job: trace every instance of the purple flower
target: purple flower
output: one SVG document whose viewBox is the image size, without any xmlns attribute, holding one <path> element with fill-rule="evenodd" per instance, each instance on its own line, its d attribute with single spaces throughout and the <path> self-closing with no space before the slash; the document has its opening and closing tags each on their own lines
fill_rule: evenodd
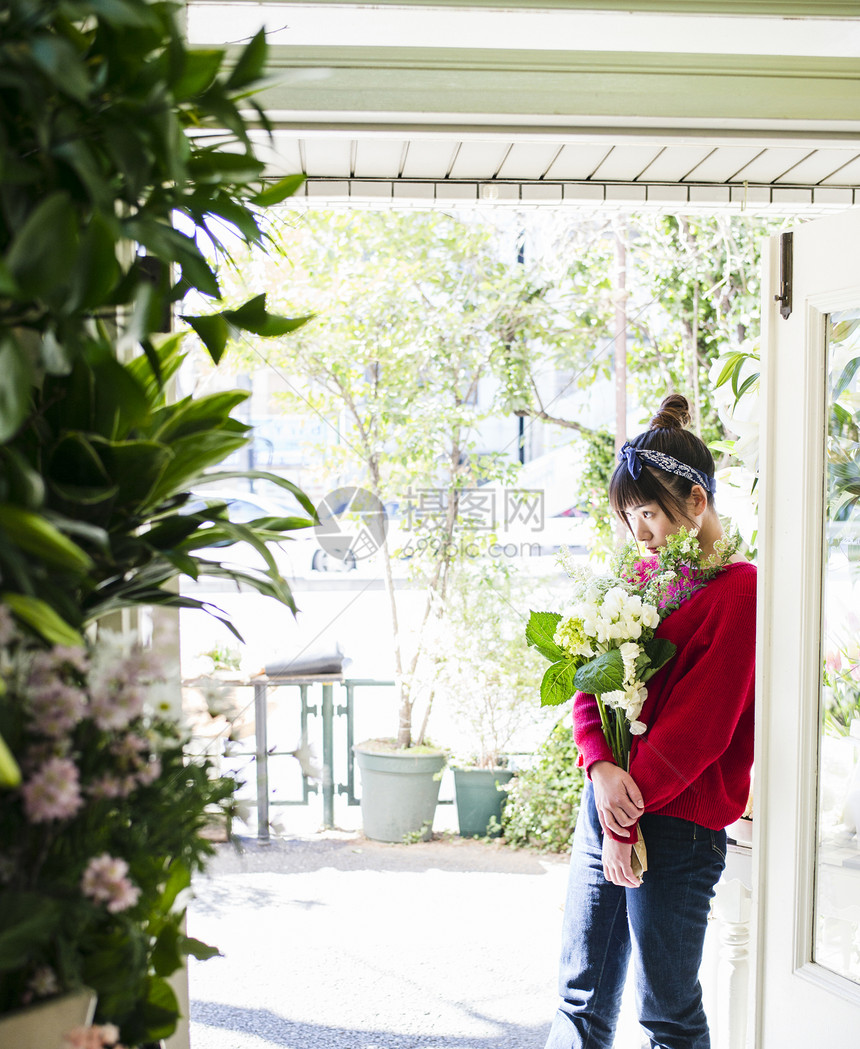
<svg viewBox="0 0 860 1049">
<path fill-rule="evenodd" d="M 44 822 L 54 819 L 68 819 L 78 811 L 83 803 L 80 790 L 78 769 L 72 761 L 66 758 L 54 757 L 45 762 L 41 767 L 21 788 L 24 801 L 24 807 L 28 817 L 33 823 Z"/>
</svg>

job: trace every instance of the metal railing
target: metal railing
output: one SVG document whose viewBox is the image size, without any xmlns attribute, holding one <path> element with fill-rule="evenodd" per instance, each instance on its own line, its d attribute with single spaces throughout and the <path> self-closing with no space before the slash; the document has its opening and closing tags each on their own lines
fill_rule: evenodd
<svg viewBox="0 0 860 1049">
<path fill-rule="evenodd" d="M 194 679 L 182 683 L 187 687 L 213 686 L 228 688 L 253 688 L 255 750 L 229 750 L 230 757 L 252 757 L 255 764 L 257 823 L 257 840 L 270 841 L 270 808 L 277 806 L 308 806 L 311 795 L 322 794 L 323 828 L 334 828 L 334 803 L 336 795 L 345 795 L 348 806 L 355 806 L 361 802 L 355 793 L 355 762 L 353 753 L 355 718 L 356 690 L 363 688 L 394 687 L 394 681 L 348 678 L 338 675 L 261 675 L 251 678 Z M 286 687 L 299 689 L 300 738 L 303 745 L 309 738 L 309 718 L 321 716 L 322 754 L 322 776 L 319 783 L 309 776 L 307 768 L 302 767 L 302 795 L 300 799 L 273 799 L 270 792 L 269 759 L 294 755 L 294 751 L 270 749 L 268 707 L 269 689 Z M 346 717 L 346 783 L 335 783 L 334 721 L 341 717 Z M 335 706 L 334 685 L 340 685 L 345 692 L 345 702 Z M 310 703 L 310 690 L 318 686 L 321 690 L 321 700 L 314 704 Z"/>
</svg>

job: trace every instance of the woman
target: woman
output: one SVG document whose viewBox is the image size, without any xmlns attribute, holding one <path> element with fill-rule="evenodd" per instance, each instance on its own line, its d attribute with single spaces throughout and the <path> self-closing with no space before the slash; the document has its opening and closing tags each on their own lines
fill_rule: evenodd
<svg viewBox="0 0 860 1049">
<path fill-rule="evenodd" d="M 650 680 L 641 719 L 650 728 L 632 743 L 629 773 L 615 765 L 602 732 L 595 698 L 579 692 L 574 701 L 574 735 L 588 779 L 574 837 L 560 968 L 560 1003 L 546 1049 L 611 1049 L 629 958 L 634 962 L 639 1019 L 654 1049 L 708 1049 L 710 1041 L 698 977 L 711 896 L 725 864 L 727 826 L 741 816 L 748 798 L 752 765 L 756 581 L 755 567 L 736 554 L 721 572 L 663 620 L 656 634 L 675 643 L 677 654 Z M 610 503 L 640 544 L 653 554 L 679 528 L 695 529 L 704 555 L 710 555 L 723 532 L 714 504 L 714 461 L 704 442 L 684 427 L 690 422 L 687 399 L 675 393 L 664 400 L 649 429 L 624 446 L 610 484 Z M 640 827 L 648 852 L 648 870 L 640 882 L 631 868 L 631 851 Z"/>
</svg>

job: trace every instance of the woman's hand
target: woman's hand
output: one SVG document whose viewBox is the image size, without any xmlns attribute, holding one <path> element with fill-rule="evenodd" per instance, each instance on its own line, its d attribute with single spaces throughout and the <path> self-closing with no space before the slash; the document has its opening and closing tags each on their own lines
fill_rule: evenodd
<svg viewBox="0 0 860 1049">
<path fill-rule="evenodd" d="M 637 887 L 641 886 L 641 880 L 633 874 L 631 863 L 632 845 L 628 845 L 613 839 L 608 835 L 604 835 L 602 853 L 602 858 L 604 875 L 608 881 L 622 887 Z"/>
<path fill-rule="evenodd" d="M 626 828 L 636 823 L 645 810 L 641 793 L 633 778 L 620 767 L 609 761 L 597 761 L 590 767 L 589 772 L 593 784 L 595 803 L 602 827 L 623 836 L 627 833 Z"/>
</svg>

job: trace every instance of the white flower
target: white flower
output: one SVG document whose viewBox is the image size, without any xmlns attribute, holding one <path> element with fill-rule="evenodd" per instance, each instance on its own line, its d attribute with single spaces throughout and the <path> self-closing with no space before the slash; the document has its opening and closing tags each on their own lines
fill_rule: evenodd
<svg viewBox="0 0 860 1049">
<path fill-rule="evenodd" d="M 642 735 L 647 730 L 647 726 L 642 722 L 637 720 L 633 720 L 630 725 L 629 728 L 632 735 Z"/>
<path fill-rule="evenodd" d="M 625 683 L 632 683 L 635 679 L 635 665 L 641 651 L 640 647 L 632 641 L 621 644 L 619 650 L 622 657 L 624 668 L 624 677 Z"/>
</svg>

